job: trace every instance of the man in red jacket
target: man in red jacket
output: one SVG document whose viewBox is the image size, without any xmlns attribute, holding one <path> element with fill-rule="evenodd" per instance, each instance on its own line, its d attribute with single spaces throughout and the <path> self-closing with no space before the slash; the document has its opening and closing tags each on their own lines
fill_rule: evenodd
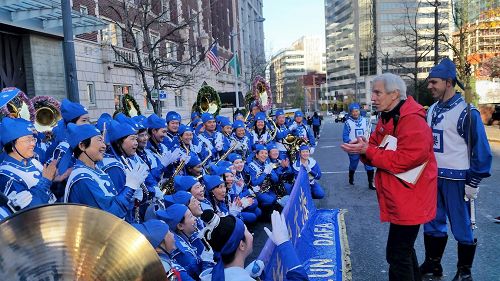
<svg viewBox="0 0 500 281">
<path fill-rule="evenodd" d="M 426 123 L 424 108 L 411 97 L 406 98 L 406 86 L 404 82 L 399 76 L 390 73 L 386 73 L 374 78 L 371 100 L 381 114 L 375 130 L 371 135 L 369 141 L 361 137 L 341 146 L 347 153 L 360 153 L 362 162 L 377 168 L 375 179 L 380 210 L 381 221 L 390 223 L 386 252 L 386 258 L 389 265 L 389 280 L 421 280 L 418 263 L 414 248 L 414 244 L 421 224 L 431 221 L 436 214 L 437 178 L 437 166 L 433 150 L 433 139 L 431 131 Z M 417 180 L 413 183 L 407 182 L 396 175 L 419 167 L 426 162 Z M 386 135 L 391 135 L 397 139 L 397 148 L 393 151 L 380 146 Z"/>
</svg>

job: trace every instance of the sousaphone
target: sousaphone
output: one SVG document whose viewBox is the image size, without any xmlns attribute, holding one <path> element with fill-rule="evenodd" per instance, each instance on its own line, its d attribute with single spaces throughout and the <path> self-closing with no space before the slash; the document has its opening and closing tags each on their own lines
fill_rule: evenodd
<svg viewBox="0 0 500 281">
<path fill-rule="evenodd" d="M 12 118 L 22 118 L 29 121 L 33 122 L 35 118 L 35 110 L 32 103 L 25 93 L 19 89 L 14 87 L 10 87 L 8 88 L 4 88 L 0 94 L 3 98 L 5 95 L 5 101 L 9 100 L 0 110 L 1 115 Z"/>
<path fill-rule="evenodd" d="M 260 109 L 261 111 L 265 112 L 272 108 L 272 93 L 269 85 L 266 80 L 262 77 L 260 76 L 256 76 L 253 82 L 252 87 L 252 91 L 254 99 L 255 100 L 257 105 Z"/>
<path fill-rule="evenodd" d="M 50 132 L 57 125 L 58 121 L 62 119 L 60 108 L 61 105 L 59 101 L 49 96 L 37 96 L 33 98 L 32 97 L 31 101 L 35 110 L 35 115 L 34 126 L 38 132 Z"/>
<path fill-rule="evenodd" d="M 198 91 L 197 100 L 195 106 L 196 111 L 201 114 L 206 113 L 210 113 L 214 115 L 214 116 L 218 115 L 221 108 L 221 102 L 220 97 L 216 90 L 212 86 L 205 85 Z"/>
<path fill-rule="evenodd" d="M 108 281 L 129 280 L 166 280 L 167 278 L 161 262 L 156 252 L 146 238 L 132 226 L 115 216 L 107 212 L 86 206 L 69 204 L 53 204 L 33 208 L 17 213 L 0 223 L 0 280 L 104 280 Z"/>
</svg>

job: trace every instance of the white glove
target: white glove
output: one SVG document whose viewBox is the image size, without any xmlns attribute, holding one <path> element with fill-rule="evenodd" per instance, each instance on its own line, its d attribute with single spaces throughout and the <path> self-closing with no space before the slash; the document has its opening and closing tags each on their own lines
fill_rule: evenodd
<svg viewBox="0 0 500 281">
<path fill-rule="evenodd" d="M 266 227 L 264 227 L 264 229 L 270 239 L 278 246 L 287 241 L 289 241 L 289 235 L 285 219 L 283 215 L 274 210 L 271 216 L 272 232 Z"/>
<path fill-rule="evenodd" d="M 289 126 L 289 130 L 291 131 L 296 130 L 298 126 L 296 122 L 293 123 L 293 124 Z"/>
<path fill-rule="evenodd" d="M 465 201 L 468 201 L 472 199 L 476 199 L 479 191 L 479 186 L 477 187 L 473 187 L 467 184 L 465 186 L 465 198 L 464 196 Z"/>
<path fill-rule="evenodd" d="M 229 204 L 229 214 L 235 217 L 239 217 L 237 216 L 241 213 L 242 207 L 238 206 L 237 206 L 235 202 L 233 202 Z"/>
<path fill-rule="evenodd" d="M 31 203 L 32 199 L 32 194 L 28 191 L 25 190 L 18 193 L 14 191 L 9 194 L 8 199 L 11 201 L 12 205 L 17 206 L 23 209 L 29 205 Z"/>
<path fill-rule="evenodd" d="M 142 201 L 143 199 L 143 192 L 142 188 L 138 188 L 140 189 L 137 189 L 134 191 L 133 198 L 139 200 L 137 201 Z"/>
<path fill-rule="evenodd" d="M 163 198 L 163 193 L 159 187 L 159 185 L 156 185 L 155 188 L 155 193 L 154 195 L 155 199 L 160 200 L 164 199 Z"/>
<path fill-rule="evenodd" d="M 180 156 L 181 161 L 184 161 L 186 164 L 190 159 L 190 155 L 186 154 L 182 154 L 181 158 Z"/>
<path fill-rule="evenodd" d="M 223 148 L 223 144 L 221 143 L 217 143 L 216 142 L 215 147 L 217 151 L 221 151 Z"/>
<path fill-rule="evenodd" d="M 270 174 L 273 170 L 273 165 L 269 163 L 265 165 L 264 172 L 266 174 Z"/>
<path fill-rule="evenodd" d="M 251 190 L 253 189 L 253 192 L 257 193 L 260 192 L 261 188 L 260 190 L 260 186 L 254 186 Z"/>
<path fill-rule="evenodd" d="M 314 147 L 310 147 L 310 154 L 314 154 L 315 148 Z"/>
<path fill-rule="evenodd" d="M 250 277 L 255 278 L 259 277 L 262 273 L 264 269 L 264 265 L 263 261 L 259 260 L 255 260 L 251 262 L 245 269 L 250 276 Z"/>
<path fill-rule="evenodd" d="M 148 175 L 148 169 L 146 165 L 138 165 L 135 167 L 131 169 L 133 170 L 125 170 L 126 178 L 125 186 L 127 186 L 134 190 L 141 189 L 140 187 Z M 141 192 L 142 194 L 142 189 Z"/>
<path fill-rule="evenodd" d="M 200 258 L 201 256 L 202 261 L 213 263 L 214 263 L 214 259 L 213 256 L 214 254 L 212 249 L 208 250 L 204 249 L 202 252 Z"/>
<path fill-rule="evenodd" d="M 289 200 L 289 195 L 285 195 L 284 197 L 278 199 L 277 202 L 278 204 L 284 208 L 288 202 Z"/>
<path fill-rule="evenodd" d="M 160 160 L 161 164 L 165 167 L 169 165 L 174 162 L 174 158 L 172 153 L 170 151 L 166 151 L 168 152 L 164 152 L 160 157 Z"/>
<path fill-rule="evenodd" d="M 241 198 L 242 208 L 243 209 L 248 207 L 252 205 L 253 203 L 253 198 L 249 197 L 243 197 L 245 198 Z"/>
</svg>

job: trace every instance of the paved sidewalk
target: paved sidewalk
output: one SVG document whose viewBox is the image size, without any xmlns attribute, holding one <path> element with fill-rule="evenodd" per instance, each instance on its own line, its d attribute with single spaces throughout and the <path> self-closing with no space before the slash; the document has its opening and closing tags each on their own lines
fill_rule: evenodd
<svg viewBox="0 0 500 281">
<path fill-rule="evenodd" d="M 499 125 L 496 125 L 492 126 L 485 126 L 486 133 L 489 141 L 492 142 L 500 142 L 500 127 Z"/>
</svg>

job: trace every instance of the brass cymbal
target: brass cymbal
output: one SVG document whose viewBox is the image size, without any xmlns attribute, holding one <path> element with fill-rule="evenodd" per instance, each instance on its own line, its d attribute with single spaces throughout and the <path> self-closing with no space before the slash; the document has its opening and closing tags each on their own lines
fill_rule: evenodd
<svg viewBox="0 0 500 281">
<path fill-rule="evenodd" d="M 97 209 L 80 205 L 70 204 L 52 204 L 30 209 L 17 213 L 0 224 L 0 280 L 103 280 L 107 281 L 118 280 L 166 280 L 166 275 L 161 262 L 156 252 L 146 238 L 126 222 L 107 212 Z"/>
</svg>

